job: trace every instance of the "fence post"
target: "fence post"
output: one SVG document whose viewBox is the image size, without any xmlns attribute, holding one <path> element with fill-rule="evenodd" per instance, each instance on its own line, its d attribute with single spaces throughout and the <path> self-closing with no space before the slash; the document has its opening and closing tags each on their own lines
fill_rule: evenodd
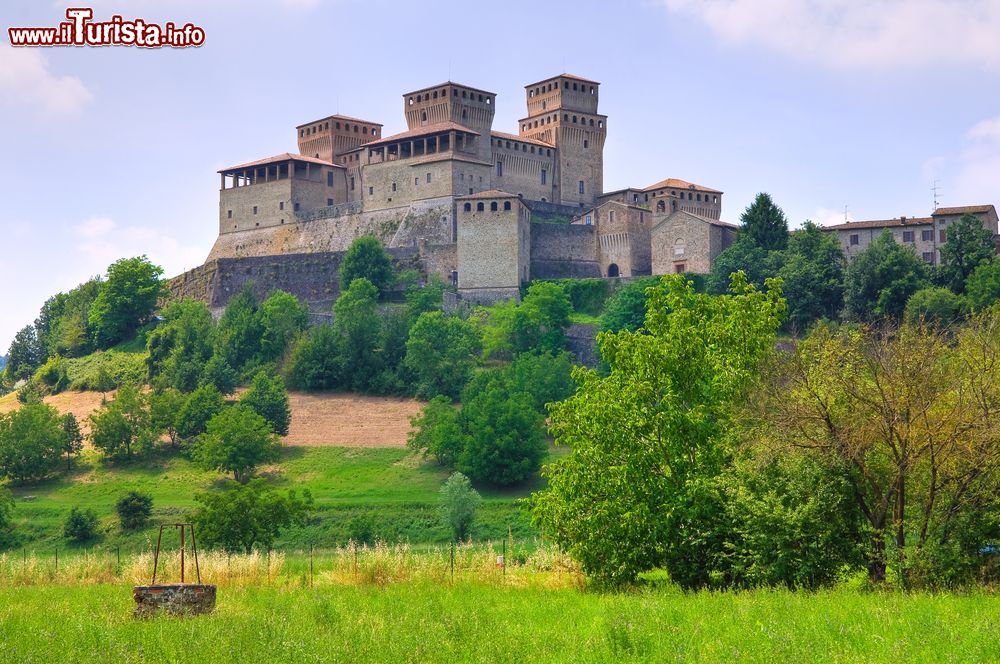
<svg viewBox="0 0 1000 664">
<path fill-rule="evenodd" d="M 451 582 L 454 583 L 454 574 L 455 552 L 455 544 L 454 539 L 451 543 L 451 547 L 450 552 L 451 550 L 450 560 L 451 578 Z"/>
<path fill-rule="evenodd" d="M 502 576 L 505 576 L 507 560 L 507 543 L 506 539 L 503 540 L 502 555 L 502 562 L 503 560 L 502 569 Z"/>
<path fill-rule="evenodd" d="M 354 573 L 355 581 L 357 584 L 358 578 L 358 554 L 357 543 L 353 543 L 354 563 Z"/>
</svg>

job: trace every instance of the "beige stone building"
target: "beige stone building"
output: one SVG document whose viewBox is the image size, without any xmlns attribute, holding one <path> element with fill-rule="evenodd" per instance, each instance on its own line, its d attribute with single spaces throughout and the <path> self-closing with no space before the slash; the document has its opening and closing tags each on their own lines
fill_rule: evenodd
<svg viewBox="0 0 1000 664">
<path fill-rule="evenodd" d="M 980 219 L 984 227 L 996 237 L 998 232 L 998 216 L 994 205 L 977 205 L 973 206 L 938 208 L 928 217 L 901 217 L 883 220 L 859 221 L 824 227 L 823 230 L 829 233 L 835 233 L 848 260 L 852 259 L 869 246 L 871 242 L 885 230 L 890 232 L 897 243 L 911 247 L 917 256 L 931 264 L 940 264 L 940 247 L 946 242 L 948 225 L 953 224 L 966 214 L 971 214 Z"/>
<path fill-rule="evenodd" d="M 717 256 L 734 242 L 738 226 L 683 210 L 681 210 L 660 219 L 651 231 L 652 274 L 691 273 L 707 273 L 711 271 L 712 264 Z"/>
</svg>

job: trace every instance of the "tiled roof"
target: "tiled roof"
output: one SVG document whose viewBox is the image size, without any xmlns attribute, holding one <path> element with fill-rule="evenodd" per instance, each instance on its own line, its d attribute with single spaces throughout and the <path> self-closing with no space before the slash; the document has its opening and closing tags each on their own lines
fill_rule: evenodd
<svg viewBox="0 0 1000 664">
<path fill-rule="evenodd" d="M 428 86 L 402 94 L 404 97 L 415 94 L 451 86 L 465 89 L 490 95 L 495 95 L 494 92 L 489 91 L 449 80 L 445 82 Z"/>
<path fill-rule="evenodd" d="M 563 73 L 558 75 L 548 77 L 524 86 L 525 88 L 529 88 L 535 85 L 558 78 L 565 78 L 599 85 L 599 82 L 572 74 L 567 73 Z"/>
<path fill-rule="evenodd" d="M 539 145 L 548 148 L 554 148 L 554 145 L 540 140 L 503 132 L 495 131 L 491 131 L 492 136 L 506 140 L 513 140 L 520 141 L 525 143 Z"/>
<path fill-rule="evenodd" d="M 339 168 L 345 168 L 344 166 L 316 158 L 298 154 L 286 153 L 285 153 L 259 160 L 225 168 L 218 171 L 220 173 L 232 171 L 241 170 L 264 165 L 291 160 L 306 162 Z"/>
<path fill-rule="evenodd" d="M 986 213 L 994 209 L 994 205 L 975 205 L 973 206 L 968 206 L 941 208 L 936 209 L 933 213 L 933 216 L 939 216 L 946 215 Z"/>
<path fill-rule="evenodd" d="M 332 119 L 341 120 L 366 124 L 380 127 L 385 126 L 381 123 L 352 117 L 339 114 L 333 114 L 335 115 L 328 116 L 296 126 L 296 130 L 322 121 Z"/>
<path fill-rule="evenodd" d="M 479 136 L 479 133 L 471 129 L 460 124 L 448 121 L 448 122 L 435 123 L 366 143 L 361 147 L 368 148 L 394 142 L 401 140 L 454 130 L 473 135 Z"/>
<path fill-rule="evenodd" d="M 692 189 L 700 191 L 721 194 L 724 192 L 717 190 L 688 182 L 680 179 L 673 178 L 669 178 L 644 188 L 643 191 L 647 192 L 652 190 L 669 188 L 682 189 Z"/>
<path fill-rule="evenodd" d="M 926 225 L 934 223 L 932 217 L 915 218 L 908 217 L 885 220 L 879 220 L 859 221 L 821 227 L 824 230 L 861 230 L 879 228 Z"/>
<path fill-rule="evenodd" d="M 476 193 L 470 195 L 460 196 L 456 199 L 478 199 L 501 198 L 519 198 L 518 194 L 515 194 L 498 190 L 490 190 Z"/>
</svg>

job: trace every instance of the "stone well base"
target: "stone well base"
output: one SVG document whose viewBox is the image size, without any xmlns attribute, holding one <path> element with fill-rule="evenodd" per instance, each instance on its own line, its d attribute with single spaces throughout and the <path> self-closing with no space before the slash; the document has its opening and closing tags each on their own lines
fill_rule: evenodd
<svg viewBox="0 0 1000 664">
<path fill-rule="evenodd" d="M 208 613 L 213 612 L 216 601 L 216 586 L 203 584 L 159 584 L 147 586 L 135 586 L 133 594 L 136 604 L 134 615 L 138 617 L 150 616 L 162 610 L 171 615 L 190 615 Z"/>
</svg>

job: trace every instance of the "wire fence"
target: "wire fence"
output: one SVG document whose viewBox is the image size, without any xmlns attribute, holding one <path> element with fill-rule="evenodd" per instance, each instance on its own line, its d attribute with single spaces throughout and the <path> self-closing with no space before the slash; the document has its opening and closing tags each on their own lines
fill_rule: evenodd
<svg viewBox="0 0 1000 664">
<path fill-rule="evenodd" d="M 511 538 L 496 542 L 466 542 L 442 546 L 376 543 L 372 545 L 352 542 L 334 549 L 279 548 L 241 553 L 199 549 L 196 566 L 191 545 L 185 549 L 185 581 L 235 587 L 272 587 L 305 588 L 358 585 L 384 585 L 419 581 L 440 584 L 471 582 L 510 586 L 580 587 L 584 581 L 580 569 L 567 555 L 550 544 L 532 540 L 515 540 Z M 151 583 L 155 552 L 150 548 L 129 553 L 116 546 L 81 550 L 14 550 L 0 554 L 0 586 L 116 584 L 144 585 Z M 164 546 L 158 557 L 157 583 L 175 583 L 180 581 L 180 550 Z"/>
</svg>

